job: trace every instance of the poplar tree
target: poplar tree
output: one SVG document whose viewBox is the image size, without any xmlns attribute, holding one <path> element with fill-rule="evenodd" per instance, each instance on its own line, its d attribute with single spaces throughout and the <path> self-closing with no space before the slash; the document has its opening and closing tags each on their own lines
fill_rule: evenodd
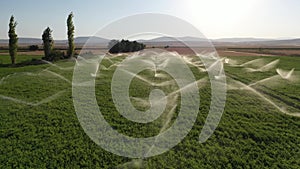
<svg viewBox="0 0 300 169">
<path fill-rule="evenodd" d="M 18 44 L 18 39 L 17 35 L 15 31 L 17 24 L 18 23 L 14 20 L 14 16 L 11 16 L 9 24 L 9 30 L 8 34 L 9 38 L 9 52 L 11 59 L 12 64 L 14 65 L 16 61 L 17 52 Z"/>
<path fill-rule="evenodd" d="M 52 31 L 48 26 L 44 31 L 42 37 L 43 42 L 44 54 L 45 55 L 44 59 L 47 60 L 51 61 L 52 60 L 51 56 L 53 48 L 53 44 L 54 42 L 52 36 Z"/>
<path fill-rule="evenodd" d="M 68 46 L 67 57 L 69 58 L 74 56 L 75 47 L 74 42 L 74 32 L 75 28 L 73 23 L 73 19 L 72 21 L 73 17 L 74 17 L 72 12 L 71 12 L 68 17 L 67 20 L 67 28 L 68 42 Z"/>
</svg>

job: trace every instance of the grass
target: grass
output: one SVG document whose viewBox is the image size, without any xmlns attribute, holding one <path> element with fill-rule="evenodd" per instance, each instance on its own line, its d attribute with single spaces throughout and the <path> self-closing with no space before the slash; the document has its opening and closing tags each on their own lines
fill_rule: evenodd
<svg viewBox="0 0 300 169">
<path fill-rule="evenodd" d="M 16 63 L 20 63 L 19 64 L 23 62 L 27 62 L 32 60 L 33 59 L 41 59 L 42 56 L 38 55 L 19 55 L 21 56 L 17 56 L 16 61 Z M 11 64 L 10 56 L 6 55 L 0 55 L 0 66 L 1 64 L 3 68 L 3 65 L 6 65 Z"/>
<path fill-rule="evenodd" d="M 1 64 L 0 71 L 0 79 L 6 78 L 0 83 L 0 95 L 22 100 L 28 103 L 37 103 L 42 100 L 63 90 L 63 92 L 50 101 L 36 106 L 17 102 L 7 99 L 0 98 L 0 168 L 112 168 L 130 166 L 131 159 L 118 156 L 106 151 L 92 141 L 85 133 L 79 123 L 73 106 L 71 84 L 53 73 L 61 75 L 71 82 L 74 71 L 61 69 L 47 64 L 16 67 L 4 66 L 10 63 L 8 56 L 0 55 Z M 198 118 L 193 128 L 185 139 L 179 144 L 166 153 L 143 160 L 143 167 L 148 168 L 298 168 L 300 164 L 299 160 L 300 156 L 300 118 L 284 114 L 266 101 L 249 90 L 228 90 L 226 106 L 220 124 L 210 139 L 202 144 L 198 143 L 198 138 L 209 109 L 210 101 L 210 87 L 208 82 L 204 87 L 199 89 L 201 101 Z M 110 89 L 111 78 L 114 72 L 113 70 L 101 70 L 96 82 L 96 95 L 101 111 L 108 122 L 119 132 L 135 137 L 147 137 L 155 135 L 159 132 L 166 120 L 166 113 L 152 123 L 146 124 L 135 123 L 126 119 L 119 114 L 113 104 Z M 300 84 L 288 81 L 280 81 L 279 85 L 273 81 L 252 86 L 255 90 L 259 91 L 276 104 L 286 107 L 290 113 L 299 113 Z M 225 69 L 229 84 L 233 78 L 247 84 L 252 83 L 277 74 L 274 68 L 264 72 L 247 72 L 244 68 L 226 65 Z M 228 57 L 240 64 L 258 58 L 263 58 L 267 63 L 277 59 L 281 59 L 277 67 L 286 70 L 295 69 L 295 76 L 299 77 L 299 57 Z M 130 96 L 147 99 L 152 87 L 135 78 L 131 83 Z M 153 78 L 153 72 L 145 70 L 139 74 L 155 82 L 163 81 L 165 79 Z M 64 69 L 75 65 L 73 61 L 61 61 L 56 64 Z M 195 67 L 190 66 L 197 80 L 208 75 L 199 71 Z M 42 56 L 25 56 L 18 56 L 17 62 L 22 62 L 33 59 L 37 59 Z M 148 107 L 131 100 L 138 109 L 144 110 Z M 171 92 L 169 86 L 159 88 L 167 92 Z M 177 108 L 171 120 L 170 126 L 176 117 Z M 112 59 L 116 61 L 121 61 L 123 57 Z M 108 66 L 109 62 L 104 60 L 103 65 Z M 255 64 L 251 68 L 258 68 Z M 176 85 L 171 88 L 177 89 Z"/>
</svg>

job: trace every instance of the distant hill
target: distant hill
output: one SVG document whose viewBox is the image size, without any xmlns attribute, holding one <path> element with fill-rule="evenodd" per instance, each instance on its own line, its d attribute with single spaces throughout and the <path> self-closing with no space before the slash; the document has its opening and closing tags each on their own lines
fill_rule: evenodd
<svg viewBox="0 0 300 169">
<path fill-rule="evenodd" d="M 266 44 L 273 46 L 271 45 L 278 46 L 282 45 L 289 46 L 300 46 L 300 37 L 299 39 L 295 39 L 283 40 L 279 40 L 267 41 L 263 41 L 257 43 L 259 44 L 263 44 L 261 45 Z"/>
<path fill-rule="evenodd" d="M 84 44 L 88 41 L 93 44 L 97 43 L 98 44 L 107 44 L 110 40 L 104 38 L 96 37 L 77 37 L 73 39 L 76 44 Z M 36 38 L 26 38 L 20 37 L 18 41 L 19 44 L 34 44 L 41 45 L 42 43 L 42 39 Z M 55 40 L 55 44 L 67 44 L 67 40 L 57 40 L 53 39 Z M 8 44 L 8 39 L 0 39 L 0 44 Z"/>
<path fill-rule="evenodd" d="M 278 47 L 282 46 L 285 47 L 289 46 L 294 47 L 300 47 L 300 39 L 295 39 L 279 40 L 275 39 L 255 38 L 222 38 L 220 39 L 211 39 L 210 42 L 212 42 L 215 46 L 219 46 L 240 47 L 238 46 L 247 47 L 259 47 L 257 46 L 266 47 L 270 47 L 274 46 Z M 140 40 L 140 42 L 142 42 L 148 45 L 149 46 L 167 46 L 165 45 L 172 46 L 179 46 L 183 44 L 181 43 L 176 42 L 176 39 L 182 41 L 186 43 L 186 42 L 190 45 L 210 45 L 208 44 L 206 39 L 203 39 L 194 37 L 190 37 L 186 36 L 188 37 L 179 37 L 175 38 L 167 37 L 160 37 L 148 40 Z"/>
<path fill-rule="evenodd" d="M 218 42 L 235 42 L 233 43 L 242 42 L 253 42 L 268 41 L 272 41 L 276 39 L 272 39 L 258 38 L 222 38 L 220 39 L 214 39 L 211 41 Z"/>
<path fill-rule="evenodd" d="M 139 40 L 137 41 L 144 42 L 169 42 L 178 40 L 183 41 L 205 41 L 205 39 L 195 37 L 191 37 L 188 36 L 184 37 L 174 37 L 176 38 L 172 37 L 160 37 L 148 40 Z"/>
<path fill-rule="evenodd" d="M 37 38 L 21 38 L 23 37 L 19 38 L 18 43 L 23 44 L 41 44 L 42 42 L 42 40 Z M 0 39 L 0 44 L 8 44 L 9 40 L 7 39 Z"/>
<path fill-rule="evenodd" d="M 102 44 L 106 44 L 111 40 L 99 37 L 91 36 L 93 37 L 78 37 L 74 39 L 75 43 L 78 44 L 85 44 L 87 41 L 92 44 L 98 44 L 96 43 Z"/>
<path fill-rule="evenodd" d="M 221 46 L 240 47 L 300 47 L 300 39 L 296 39 L 280 40 L 257 39 L 253 39 L 251 40 L 239 41 L 235 42 L 231 41 L 223 41 L 213 40 L 213 44 L 216 46 Z"/>
<path fill-rule="evenodd" d="M 204 46 L 209 45 L 212 43 L 217 47 L 219 46 L 232 47 L 300 47 L 300 39 L 291 39 L 281 40 L 275 39 L 253 38 L 230 38 L 212 39 L 208 43 L 206 39 L 199 38 L 186 36 L 187 37 L 178 37 L 174 38 L 170 37 L 160 37 L 148 40 L 137 40 L 137 41 L 145 44 L 149 47 L 150 46 L 180 46 L 184 45 L 176 40 L 182 41 L 190 45 L 200 45 Z M 106 47 L 110 40 L 104 38 L 93 36 L 91 37 L 87 36 L 85 37 L 77 37 L 73 40 L 75 40 L 75 44 L 82 45 L 88 42 L 92 45 L 95 44 L 99 44 Z M 19 45 L 31 45 L 33 44 L 42 45 L 42 40 L 38 38 L 22 38 L 23 37 L 19 38 Z M 60 45 L 67 45 L 67 40 L 55 40 L 55 44 Z M 0 39 L 0 45 L 8 45 L 8 40 L 6 39 Z"/>
</svg>

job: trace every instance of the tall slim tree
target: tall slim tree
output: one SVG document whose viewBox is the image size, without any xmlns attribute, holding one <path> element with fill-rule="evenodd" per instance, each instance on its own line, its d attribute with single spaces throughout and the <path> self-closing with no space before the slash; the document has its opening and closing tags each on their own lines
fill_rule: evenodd
<svg viewBox="0 0 300 169">
<path fill-rule="evenodd" d="M 51 55 L 53 48 L 54 41 L 53 40 L 52 35 L 52 31 L 48 26 L 44 31 L 42 37 L 43 42 L 44 54 L 45 55 L 44 59 L 47 60 L 51 61 L 52 60 Z"/>
<path fill-rule="evenodd" d="M 73 22 L 73 18 L 74 16 L 72 12 L 71 12 L 68 17 L 67 20 L 67 31 L 68 39 L 68 43 L 69 47 L 68 45 L 67 57 L 69 58 L 74 56 L 75 47 L 74 40 L 74 32 L 75 28 Z"/>
<path fill-rule="evenodd" d="M 18 44 L 18 39 L 17 35 L 15 31 L 17 24 L 17 22 L 15 22 L 14 17 L 15 16 L 11 16 L 9 24 L 9 30 L 8 34 L 9 38 L 9 51 L 11 59 L 12 64 L 14 65 L 16 61 L 17 52 Z"/>
</svg>

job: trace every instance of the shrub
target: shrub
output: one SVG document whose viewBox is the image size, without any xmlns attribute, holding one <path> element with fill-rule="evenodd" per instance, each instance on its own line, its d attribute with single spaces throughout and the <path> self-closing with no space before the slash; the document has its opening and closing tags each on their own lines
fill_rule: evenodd
<svg viewBox="0 0 300 169">
<path fill-rule="evenodd" d="M 38 45 L 31 45 L 28 47 L 30 51 L 35 51 L 39 49 Z"/>
<path fill-rule="evenodd" d="M 64 59 L 66 57 L 64 52 L 59 51 L 55 50 L 53 50 L 49 55 L 48 57 L 43 57 L 42 59 L 49 61 L 57 61 L 61 59 Z"/>
</svg>

